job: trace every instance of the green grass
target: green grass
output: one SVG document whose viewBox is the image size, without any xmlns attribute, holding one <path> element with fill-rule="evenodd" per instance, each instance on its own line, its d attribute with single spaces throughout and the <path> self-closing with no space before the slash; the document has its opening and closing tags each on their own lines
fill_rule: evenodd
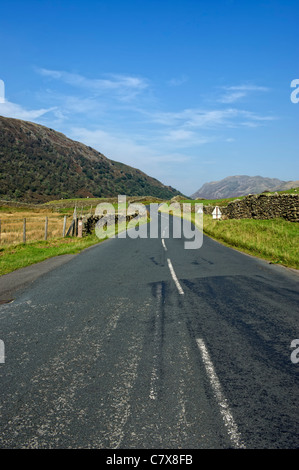
<svg viewBox="0 0 299 470">
<path fill-rule="evenodd" d="M 299 187 L 295 188 L 289 189 L 287 190 L 279 191 L 276 193 L 281 194 L 298 194 L 299 192 Z M 271 191 L 266 193 L 264 194 L 274 194 L 277 192 L 275 191 Z"/>
<path fill-rule="evenodd" d="M 228 203 L 229 202 L 238 199 L 242 199 L 246 196 L 239 196 L 241 197 L 237 197 L 218 199 L 206 199 L 190 200 L 192 199 L 181 200 L 180 203 L 189 203 L 193 204 L 198 203 L 200 204 L 201 203 L 204 205 L 227 205 Z"/>
<path fill-rule="evenodd" d="M 231 247 L 235 248 L 252 255 L 265 259 L 271 262 L 283 265 L 292 268 L 299 269 L 299 224 L 282 219 L 261 220 L 245 219 L 231 219 L 218 221 L 207 215 L 204 215 L 203 230 L 205 234 Z"/>
<path fill-rule="evenodd" d="M 13 271 L 42 261 L 55 256 L 67 254 L 75 254 L 92 245 L 99 243 L 99 239 L 94 235 L 81 238 L 60 238 L 47 241 L 37 241 L 24 244 L 10 245 L 0 248 L 0 275 L 6 274 Z"/>
</svg>

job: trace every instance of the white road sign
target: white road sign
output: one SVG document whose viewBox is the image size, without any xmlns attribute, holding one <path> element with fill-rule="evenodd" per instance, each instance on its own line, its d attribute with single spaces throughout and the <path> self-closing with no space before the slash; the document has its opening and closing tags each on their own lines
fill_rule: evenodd
<svg viewBox="0 0 299 470">
<path fill-rule="evenodd" d="M 216 206 L 213 211 L 212 213 L 213 219 L 220 219 L 221 217 L 221 212 L 218 206 Z"/>
</svg>

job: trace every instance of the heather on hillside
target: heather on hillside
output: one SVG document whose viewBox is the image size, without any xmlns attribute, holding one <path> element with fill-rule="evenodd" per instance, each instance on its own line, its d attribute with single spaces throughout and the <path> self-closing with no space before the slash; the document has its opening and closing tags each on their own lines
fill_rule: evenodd
<svg viewBox="0 0 299 470">
<path fill-rule="evenodd" d="M 168 199 L 181 193 L 172 187 L 163 185 L 162 183 L 139 170 L 118 162 L 109 159 L 99 152 L 79 142 L 73 141 L 62 134 L 46 127 L 20 120 L 0 117 L 0 199 L 21 200 L 27 202 L 44 202 L 54 199 L 80 197 L 111 197 L 123 194 L 130 196 L 151 196 Z"/>
</svg>

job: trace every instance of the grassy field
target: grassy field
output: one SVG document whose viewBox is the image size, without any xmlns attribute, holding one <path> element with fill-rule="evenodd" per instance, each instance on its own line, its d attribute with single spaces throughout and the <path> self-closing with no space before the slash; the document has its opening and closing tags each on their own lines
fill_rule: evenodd
<svg viewBox="0 0 299 470">
<path fill-rule="evenodd" d="M 45 239 L 45 232 L 46 216 L 48 221 L 47 230 L 47 239 L 60 238 L 63 233 L 64 216 L 67 216 L 66 230 L 71 224 L 75 207 L 79 217 L 92 213 L 94 213 L 96 206 L 100 203 L 109 203 L 114 207 L 115 213 L 119 209 L 124 210 L 130 203 L 117 205 L 117 198 L 109 199 L 105 198 L 101 199 L 97 198 L 83 198 L 81 199 L 68 199 L 56 201 L 29 208 L 25 205 L 24 207 L 16 206 L 0 206 L 0 247 L 8 244 L 23 243 L 23 231 L 24 219 L 26 219 L 26 241 L 30 242 Z M 155 201 L 154 199 L 147 199 L 141 203 L 148 204 Z"/>
<path fill-rule="evenodd" d="M 36 241 L 45 239 L 45 226 L 47 217 L 47 239 L 58 238 L 63 236 L 64 216 L 67 216 L 66 230 L 68 229 L 72 221 L 74 208 L 70 208 L 63 213 L 43 204 L 37 205 L 29 205 L 17 203 L 0 204 L 0 248 L 4 245 L 23 243 L 23 233 L 24 219 L 26 219 L 26 242 Z"/>
<path fill-rule="evenodd" d="M 204 214 L 203 229 L 205 234 L 231 247 L 235 248 L 252 255 L 265 259 L 273 263 L 281 264 L 288 267 L 299 269 L 299 224 L 282 219 L 260 220 L 246 219 L 215 220 L 210 216 Z"/>
<path fill-rule="evenodd" d="M 231 198 L 215 199 L 202 199 L 194 200 L 188 199 L 179 201 L 182 203 L 190 203 L 192 204 L 197 203 L 201 203 L 204 205 L 211 205 L 226 206 L 228 203 L 237 199 L 242 199 L 246 196 L 242 196 L 237 198 L 235 197 Z"/>
<path fill-rule="evenodd" d="M 47 219 L 47 238 L 49 239 L 61 237 L 63 233 L 64 215 L 47 211 L 46 210 L 33 212 L 34 211 L 19 211 L 1 212 L 0 217 L 1 224 L 0 237 L 0 247 L 4 244 L 23 243 L 23 234 L 24 218 L 26 221 L 26 241 L 36 241 L 45 239 L 45 233 L 46 217 Z M 68 228 L 72 221 L 72 216 L 68 214 L 66 226 Z"/>
</svg>

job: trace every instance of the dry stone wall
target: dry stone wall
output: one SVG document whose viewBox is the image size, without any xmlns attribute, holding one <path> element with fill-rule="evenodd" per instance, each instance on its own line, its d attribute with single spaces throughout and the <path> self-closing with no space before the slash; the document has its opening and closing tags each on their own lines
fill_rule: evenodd
<svg viewBox="0 0 299 470">
<path fill-rule="evenodd" d="M 270 195 L 264 194 L 258 195 L 250 195 L 241 200 L 235 200 L 231 202 L 225 207 L 221 208 L 223 218 L 234 219 L 248 218 L 257 219 L 262 219 L 283 218 L 292 222 L 299 222 L 299 194 L 272 194 Z"/>
<path fill-rule="evenodd" d="M 258 195 L 249 195 L 242 199 L 236 199 L 228 203 L 226 206 L 219 204 L 219 206 L 223 219 L 239 219 L 243 218 L 258 219 L 262 219 L 283 218 L 286 220 L 293 222 L 299 222 L 299 194 L 262 194 Z M 203 211 L 205 214 L 212 215 L 215 205 L 203 204 Z M 181 203 L 181 207 L 183 211 L 183 206 Z M 194 205 L 191 210 L 194 211 Z"/>
<path fill-rule="evenodd" d="M 88 215 L 88 216 L 82 218 L 82 226 L 83 224 L 82 232 L 83 236 L 85 236 L 89 234 L 91 234 L 95 231 L 95 227 L 97 223 L 103 216 L 97 215 Z M 123 214 L 115 214 L 105 215 L 105 219 L 107 226 L 119 224 L 126 221 L 127 222 L 131 221 L 133 218 L 136 219 L 140 216 L 136 213 L 131 215 Z"/>
</svg>

